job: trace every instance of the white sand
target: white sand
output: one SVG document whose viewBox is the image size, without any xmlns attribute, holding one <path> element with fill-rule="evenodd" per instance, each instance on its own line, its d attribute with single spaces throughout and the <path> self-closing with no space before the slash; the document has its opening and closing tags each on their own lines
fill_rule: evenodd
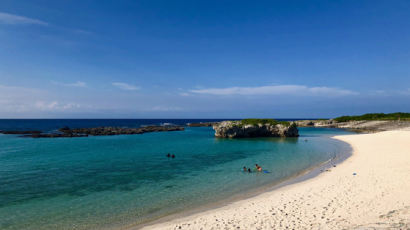
<svg viewBox="0 0 410 230">
<path fill-rule="evenodd" d="M 383 229 L 387 228 L 402 229 L 410 229 L 410 131 L 390 131 L 373 134 L 339 136 L 335 138 L 349 143 L 353 148 L 353 155 L 345 161 L 336 167 L 313 178 L 296 184 L 291 185 L 247 199 L 235 202 L 226 206 L 163 223 L 145 227 L 144 229 L 370 229 Z"/>
</svg>

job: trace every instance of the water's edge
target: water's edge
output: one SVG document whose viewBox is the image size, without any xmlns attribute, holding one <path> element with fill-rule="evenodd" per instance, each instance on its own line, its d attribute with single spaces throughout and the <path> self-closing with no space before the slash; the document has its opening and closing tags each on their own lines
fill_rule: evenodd
<svg viewBox="0 0 410 230">
<path fill-rule="evenodd" d="M 237 194 L 229 198 L 216 201 L 206 204 L 201 205 L 198 207 L 192 208 L 174 213 L 154 218 L 134 225 L 124 226 L 120 228 L 113 228 L 118 229 L 134 230 L 149 226 L 167 222 L 169 221 L 186 217 L 212 210 L 226 206 L 235 202 L 255 197 L 264 193 L 273 191 L 286 186 L 299 183 L 313 178 L 333 167 L 343 162 L 352 156 L 353 150 L 352 146 L 346 142 L 337 140 L 347 145 L 348 149 L 345 151 L 341 151 L 340 153 L 336 158 L 332 158 L 327 160 L 289 177 L 266 185 Z M 333 136 L 327 137 L 336 140 Z M 358 134 L 350 134 L 354 136 Z"/>
</svg>

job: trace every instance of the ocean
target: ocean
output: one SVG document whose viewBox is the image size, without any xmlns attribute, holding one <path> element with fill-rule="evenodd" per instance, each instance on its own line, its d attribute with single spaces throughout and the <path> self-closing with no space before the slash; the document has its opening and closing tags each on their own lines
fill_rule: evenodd
<svg viewBox="0 0 410 230">
<path fill-rule="evenodd" d="M 329 160 L 334 160 L 351 151 L 348 144 L 329 138 L 333 135 L 351 134 L 343 130 L 323 128 L 299 128 L 300 138 L 275 138 L 225 139 L 215 138 L 212 127 L 187 127 L 184 131 L 149 133 L 138 135 L 127 135 L 74 138 L 45 138 L 41 139 L 23 138 L 16 135 L 0 135 L 0 229 L 9 230 L 20 229 L 115 229 L 136 226 L 165 216 L 190 210 L 209 204 L 231 199 L 239 194 L 248 193 L 258 188 L 269 186 L 291 178 L 300 173 Z M 0 130 L 32 130 L 53 131 L 66 125 L 72 128 L 106 126 L 138 127 L 142 125 L 155 125 L 167 123 L 178 124 L 203 121 L 218 121 L 219 119 L 208 120 L 170 119 L 153 120 L 149 119 L 87 120 L 0 120 Z M 270 173 L 246 173 L 241 169 L 245 166 L 253 169 L 257 163 Z M 167 153 L 174 154 L 175 158 L 166 157 Z"/>
</svg>

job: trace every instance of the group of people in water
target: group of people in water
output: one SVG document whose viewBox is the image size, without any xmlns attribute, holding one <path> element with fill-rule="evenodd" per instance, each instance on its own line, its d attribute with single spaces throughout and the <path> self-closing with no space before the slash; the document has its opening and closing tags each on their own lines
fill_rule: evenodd
<svg viewBox="0 0 410 230">
<path fill-rule="evenodd" d="M 172 156 L 169 152 L 166 156 L 169 158 L 175 158 L 175 155 L 173 153 Z"/>
<path fill-rule="evenodd" d="M 255 170 L 258 172 L 262 172 L 262 167 L 257 164 L 255 164 Z M 248 169 L 245 165 L 243 168 L 244 173 L 245 172 L 251 173 L 252 171 L 250 167 Z M 175 158 L 175 155 L 173 154 L 168 153 L 166 156 L 166 157 L 171 158 Z"/>
<path fill-rule="evenodd" d="M 262 167 L 257 164 L 255 164 L 255 167 L 256 171 L 261 172 L 262 172 Z M 247 168 L 245 165 L 243 168 L 244 173 L 245 172 L 251 173 L 252 172 L 251 168 Z"/>
</svg>

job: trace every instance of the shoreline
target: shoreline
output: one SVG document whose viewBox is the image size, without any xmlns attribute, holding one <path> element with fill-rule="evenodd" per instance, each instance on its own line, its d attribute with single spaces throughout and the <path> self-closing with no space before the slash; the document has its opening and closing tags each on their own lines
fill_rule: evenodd
<svg viewBox="0 0 410 230">
<path fill-rule="evenodd" d="M 269 190 L 265 189 L 259 193 L 209 209 L 189 214 L 171 215 L 149 223 L 128 228 L 129 229 L 181 229 L 207 229 L 211 228 L 220 229 L 257 229 L 316 228 L 334 229 L 364 227 L 386 227 L 405 226 L 410 227 L 410 196 L 405 197 L 406 191 L 410 191 L 410 183 L 404 181 L 406 176 L 410 176 L 410 164 L 400 164 L 400 162 L 410 163 L 410 143 L 406 144 L 406 138 L 410 139 L 410 129 L 368 134 L 336 136 L 332 138 L 348 143 L 353 150 L 351 156 L 337 163 L 337 167 L 321 172 L 322 165 L 316 168 L 319 173 L 311 174 L 315 169 L 301 175 L 288 179 L 288 183 L 281 182 Z M 396 161 L 391 160 L 384 150 L 384 148 L 396 150 L 400 160 Z M 388 161 L 394 166 L 400 165 L 397 170 L 392 169 L 384 162 Z M 389 169 L 397 174 L 404 174 L 404 177 L 390 176 Z M 387 201 L 380 202 L 388 193 Z M 391 184 L 395 184 L 395 189 L 389 189 Z M 355 184 L 355 179 L 363 182 Z M 387 143 L 381 141 L 388 139 Z M 382 167 L 374 168 L 375 165 Z M 384 182 L 379 184 L 380 179 Z M 402 148 L 397 148 L 398 144 Z M 311 175 L 306 179 L 306 175 Z"/>
<path fill-rule="evenodd" d="M 314 178 L 330 169 L 334 167 L 333 165 L 338 165 L 342 163 L 352 156 L 352 149 L 350 145 L 347 145 L 346 148 L 341 151 L 336 158 L 332 158 L 306 169 L 298 173 L 284 179 L 264 185 L 260 187 L 236 194 L 233 197 L 215 201 L 210 203 L 200 205 L 199 207 L 192 208 L 165 215 L 148 221 L 131 226 L 125 226 L 125 228 L 119 228 L 129 230 L 144 229 L 148 227 L 169 222 L 176 219 L 180 219 L 191 216 L 195 216 L 199 214 L 221 208 L 231 204 L 256 197 L 266 193 L 272 192 L 287 186 L 293 185 Z M 334 135 L 329 135 L 328 138 L 334 139 Z M 353 133 L 348 135 L 358 135 Z"/>
</svg>

